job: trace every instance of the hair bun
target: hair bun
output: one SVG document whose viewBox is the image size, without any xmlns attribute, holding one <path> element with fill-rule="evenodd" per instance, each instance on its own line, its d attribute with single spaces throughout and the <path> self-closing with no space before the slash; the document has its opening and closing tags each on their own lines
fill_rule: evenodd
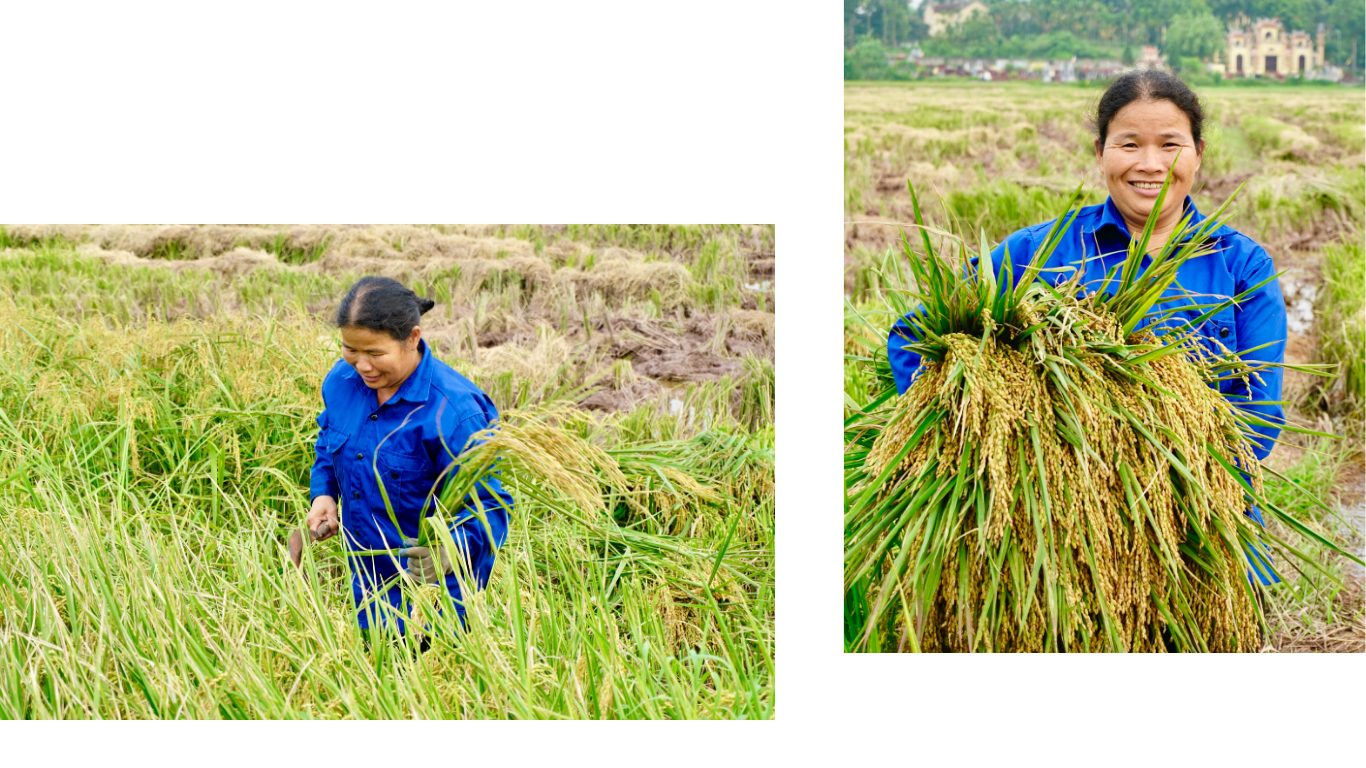
<svg viewBox="0 0 1366 768">
<path fill-rule="evenodd" d="M 417 300 L 417 304 L 420 314 L 424 314 L 434 307 L 435 303 L 433 300 L 419 297 Z"/>
</svg>

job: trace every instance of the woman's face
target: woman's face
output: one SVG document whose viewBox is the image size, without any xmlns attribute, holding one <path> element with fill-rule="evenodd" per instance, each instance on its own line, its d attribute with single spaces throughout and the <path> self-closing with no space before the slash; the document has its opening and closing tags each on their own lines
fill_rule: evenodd
<svg viewBox="0 0 1366 768">
<path fill-rule="evenodd" d="M 1189 117 L 1169 100 L 1149 101 L 1140 99 L 1123 106 L 1110 121 L 1104 146 L 1096 142 L 1098 157 L 1110 194 L 1116 206 L 1131 226 L 1142 226 L 1149 216 L 1169 168 L 1175 163 L 1170 186 L 1164 201 L 1162 216 L 1170 225 L 1173 215 L 1179 221 L 1184 200 L 1188 194 L 1200 165 L 1203 143 L 1198 148 L 1192 136 Z"/>
<path fill-rule="evenodd" d="M 416 367 L 418 342 L 420 338 L 420 327 L 414 327 L 407 341 L 398 341 L 386 333 L 356 326 L 347 326 L 340 329 L 342 340 L 342 355 L 346 362 L 353 366 L 369 388 L 387 390 L 396 389 Z"/>
</svg>

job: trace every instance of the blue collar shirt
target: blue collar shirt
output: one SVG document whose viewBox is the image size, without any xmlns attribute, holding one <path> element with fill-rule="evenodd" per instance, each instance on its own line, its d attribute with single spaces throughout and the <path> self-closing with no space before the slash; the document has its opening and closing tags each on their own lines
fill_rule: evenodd
<svg viewBox="0 0 1366 768">
<path fill-rule="evenodd" d="M 1152 314 L 1180 306 L 1215 303 L 1239 294 L 1276 274 L 1274 263 L 1265 250 L 1250 238 L 1225 225 L 1211 231 L 1210 240 L 1216 252 L 1188 260 L 1178 270 L 1176 281 L 1165 295 L 1172 297 L 1154 306 Z M 1208 319 L 1197 330 L 1199 342 L 1214 351 L 1221 345 L 1237 353 L 1248 363 L 1283 363 L 1287 328 L 1286 312 L 1279 282 L 1273 279 L 1238 304 Z M 1125 259 L 1130 239 L 1128 227 L 1110 198 L 1103 204 L 1081 208 L 1044 267 L 1063 270 L 1039 274 L 1056 285 L 1081 269 L 1087 291 L 1103 289 L 1107 272 Z M 1281 399 L 1283 372 L 1279 367 L 1262 370 L 1246 382 L 1240 379 L 1210 383 L 1236 406 L 1271 424 L 1285 423 Z M 1050 221 L 1014 232 L 990 254 L 996 275 L 1008 250 L 1016 283 L 1020 279 L 1036 248 L 1042 244 L 1055 221 Z M 905 317 L 896 323 L 889 334 L 888 355 L 897 390 L 904 393 L 921 369 L 921 356 L 906 347 L 916 336 Z M 1251 448 L 1259 460 L 1266 458 L 1280 429 L 1274 426 L 1256 426 Z M 1174 329 L 1198 318 L 1205 310 L 1185 309 L 1168 317 L 1155 330 Z M 1206 220 L 1187 195 L 1183 205 L 1195 225 Z M 1261 515 L 1255 508 L 1249 512 L 1261 524 Z"/>
<path fill-rule="evenodd" d="M 458 456 L 473 436 L 498 420 L 497 409 L 482 390 L 432 354 L 424 339 L 419 341 L 420 362 L 388 401 L 379 406 L 376 391 L 368 387 L 352 366 L 339 359 L 325 378 L 321 389 L 325 408 L 317 419 L 319 429 L 310 484 L 310 499 L 326 494 L 339 501 L 343 539 L 349 551 L 401 548 L 403 538 L 417 538 L 420 514 L 432 493 L 439 494 L 438 478 L 452 461 L 445 447 Z M 495 476 L 478 493 L 493 536 L 472 515 L 456 513 L 450 528 L 456 544 L 467 551 L 477 588 L 485 586 L 495 560 L 495 550 L 505 542 L 512 499 Z M 367 628 L 375 616 L 397 615 L 398 631 L 404 631 L 398 584 L 398 567 L 407 568 L 406 558 L 348 555 L 359 625 Z M 374 473 L 377 468 L 402 531 L 395 531 Z M 454 574 L 446 576 L 446 587 L 463 617 L 459 583 Z M 395 614 L 373 604 L 376 595 L 395 609 Z"/>
</svg>

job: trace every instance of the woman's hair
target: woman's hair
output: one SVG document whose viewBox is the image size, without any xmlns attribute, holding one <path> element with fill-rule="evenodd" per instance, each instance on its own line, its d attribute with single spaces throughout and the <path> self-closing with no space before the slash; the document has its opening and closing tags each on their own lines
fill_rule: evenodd
<svg viewBox="0 0 1366 768">
<path fill-rule="evenodd" d="M 1187 115 L 1196 147 L 1200 147 L 1203 118 L 1203 111 L 1198 97 L 1182 80 L 1174 75 L 1157 70 L 1148 69 L 1127 73 L 1118 78 L 1106 89 L 1099 102 L 1096 119 L 1096 124 L 1100 146 L 1104 146 L 1110 121 L 1123 107 L 1136 100 L 1155 101 L 1166 100 L 1171 102 Z"/>
<path fill-rule="evenodd" d="M 362 278 L 353 285 L 341 301 L 336 314 L 335 323 L 339 328 L 353 326 L 386 333 L 398 341 L 406 340 L 419 321 L 420 316 L 432 308 L 435 304 L 432 300 L 421 298 L 392 278 L 368 276 Z"/>
</svg>

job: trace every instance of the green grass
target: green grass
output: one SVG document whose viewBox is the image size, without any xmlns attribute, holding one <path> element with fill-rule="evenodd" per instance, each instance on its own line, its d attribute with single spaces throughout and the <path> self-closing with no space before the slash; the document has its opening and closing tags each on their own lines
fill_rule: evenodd
<svg viewBox="0 0 1366 768">
<path fill-rule="evenodd" d="M 469 632 L 440 625 L 436 647 L 415 664 L 401 654 L 367 655 L 351 625 L 348 584 L 335 540 L 313 550 L 302 577 L 289 568 L 282 546 L 287 528 L 299 525 L 305 509 L 318 378 L 334 354 L 323 328 L 302 320 L 209 326 L 149 324 L 134 334 L 7 309 L 1 346 L 26 364 L 10 368 L 0 387 L 17 404 L 0 422 L 0 514 L 6 518 L 3 549 L 15 554 L 0 594 L 0 658 L 5 659 L 0 714 L 7 717 L 769 717 L 772 711 L 773 508 L 771 484 L 738 486 L 736 473 L 772 477 L 772 428 L 752 432 L 714 411 L 709 430 L 660 429 L 668 415 L 612 418 L 594 426 L 588 440 L 610 450 L 636 450 L 637 464 L 656 472 L 671 463 L 712 492 L 667 494 L 638 470 L 617 494 L 659 501 L 651 516 L 623 526 L 602 511 L 577 507 L 525 474 L 514 473 L 508 486 L 519 502 L 489 590 L 473 602 Z M 698 466 L 708 452 L 646 449 L 664 435 L 675 441 L 739 440 L 744 453 L 726 468 Z M 677 518 L 719 520 L 707 537 L 674 533 Z"/>
<path fill-rule="evenodd" d="M 1353 575 L 1348 562 L 1320 544 L 1308 543 L 1303 551 L 1326 566 L 1327 575 L 1295 567 L 1293 562 L 1287 562 L 1283 574 L 1286 584 L 1266 591 L 1269 628 L 1273 635 L 1292 647 L 1303 645 L 1312 650 L 1339 650 L 1324 643 L 1325 628 L 1361 627 L 1364 618 L 1358 583 L 1356 593 L 1352 592 Z M 1309 442 L 1305 453 L 1280 476 L 1268 476 L 1265 485 L 1267 497 L 1278 505 L 1299 510 L 1298 514 L 1322 530 L 1337 531 L 1342 542 L 1359 554 L 1362 542 L 1360 529 L 1340 515 L 1339 486 L 1343 475 L 1359 470 L 1357 445 L 1350 441 L 1318 439 Z M 1270 530 L 1282 537 L 1287 533 L 1285 527 L 1273 522 Z M 1350 635 L 1341 650 L 1360 651 L 1350 642 Z M 1313 502 L 1312 498 L 1324 500 L 1324 506 Z"/>
<path fill-rule="evenodd" d="M 504 473 L 517 505 L 488 589 L 470 599 L 467 630 L 448 616 L 433 618 L 433 648 L 416 659 L 382 641 L 368 651 L 355 628 L 346 566 L 337 538 L 306 550 L 302 573 L 286 559 L 285 536 L 304 521 L 322 376 L 340 354 L 335 331 L 323 320 L 356 273 L 281 269 L 237 274 L 107 264 L 68 238 L 31 239 L 0 254 L 0 348 L 14 363 L 0 373 L 0 491 L 1 547 L 11 563 L 0 575 L 0 718 L 773 718 L 774 709 L 774 370 L 771 356 L 739 358 L 735 374 L 669 391 L 621 411 L 590 415 L 565 408 L 590 392 L 636 379 L 601 330 L 585 339 L 579 319 L 612 316 L 664 332 L 690 322 L 676 298 L 652 302 L 646 290 L 579 278 L 582 292 L 526 283 L 510 270 L 455 270 L 443 278 L 414 275 L 419 292 L 438 297 L 453 316 L 433 325 L 437 353 L 487 391 L 505 416 L 505 432 L 525 442 Z M 580 479 L 592 489 L 589 502 L 554 473 L 559 461 L 592 455 L 600 458 Z M 485 333 L 529 334 L 532 341 L 480 348 Z M 731 312 L 738 295 L 727 292 L 710 311 Z M 735 233 L 722 234 L 717 254 L 738 248 Z M 432 599 L 419 588 L 405 587 L 416 603 Z M 604 230 L 601 250 L 623 247 Z M 616 341 L 629 344 L 634 332 L 618 327 Z M 720 259 L 712 268 L 724 276 L 733 262 Z M 547 321 L 561 310 L 568 318 L 560 328 Z"/>
<path fill-rule="evenodd" d="M 0 253 L 0 291 L 27 308 L 50 310 L 71 318 L 99 317 L 123 323 L 148 319 L 167 320 L 188 316 L 208 316 L 240 305 L 268 308 L 305 308 L 323 302 L 335 302 L 358 275 L 334 275 L 297 271 L 259 271 L 228 281 L 208 270 L 175 271 L 134 266 L 107 265 L 95 256 L 78 253 L 70 242 L 57 240 L 33 243 L 23 249 Z"/>
<path fill-rule="evenodd" d="M 1362 235 L 1358 233 L 1324 249 L 1323 276 L 1325 284 L 1318 303 L 1319 349 L 1320 360 L 1338 365 L 1336 376 L 1322 388 L 1320 395 L 1331 411 L 1348 416 L 1356 429 L 1356 437 L 1361 438 L 1361 421 L 1366 400 L 1366 306 L 1366 255 Z"/>
<path fill-rule="evenodd" d="M 1058 210 L 1064 209 L 1074 190 L 1057 190 L 1040 187 L 1026 187 L 1014 182 L 990 181 L 966 190 L 949 192 L 945 200 L 950 216 L 964 231 L 976 233 L 983 232 L 994 242 L 998 242 L 1017 230 L 1052 219 Z M 1083 200 L 1083 204 L 1089 205 L 1104 202 L 1104 197 L 1092 190 Z"/>
</svg>

